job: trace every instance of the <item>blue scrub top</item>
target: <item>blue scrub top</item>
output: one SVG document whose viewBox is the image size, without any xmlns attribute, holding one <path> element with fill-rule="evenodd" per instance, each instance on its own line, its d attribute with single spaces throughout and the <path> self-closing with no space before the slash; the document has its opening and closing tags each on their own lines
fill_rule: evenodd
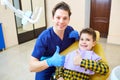
<svg viewBox="0 0 120 80">
<path fill-rule="evenodd" d="M 51 27 L 43 31 L 38 37 L 36 41 L 36 43 L 34 49 L 32 53 L 32 56 L 40 60 L 42 56 L 43 57 L 51 57 L 54 53 L 56 50 L 56 48 L 57 44 L 60 48 L 60 52 L 62 52 L 64 50 L 74 42 L 75 42 L 75 39 L 73 38 L 69 38 L 69 35 L 72 30 L 73 32 L 73 28 L 71 26 L 67 26 L 66 30 L 65 28 L 64 36 L 63 40 L 60 39 L 53 30 L 53 27 Z M 34 80 L 50 80 L 50 78 L 53 72 L 54 74 L 55 70 L 55 67 L 49 67 L 49 68 L 40 72 L 37 72 L 36 75 L 36 79 Z"/>
</svg>

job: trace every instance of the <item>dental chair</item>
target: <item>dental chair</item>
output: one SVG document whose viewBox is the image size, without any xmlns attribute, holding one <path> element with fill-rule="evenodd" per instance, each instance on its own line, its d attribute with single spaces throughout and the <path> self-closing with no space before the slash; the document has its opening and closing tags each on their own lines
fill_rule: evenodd
<svg viewBox="0 0 120 80">
<path fill-rule="evenodd" d="M 103 49 L 101 44 L 99 43 L 100 35 L 99 31 L 95 31 L 96 33 L 96 39 L 97 43 L 96 44 L 93 48 L 94 51 L 101 57 L 104 62 L 108 64 L 106 59 L 104 50 Z M 95 74 L 91 76 L 90 75 L 90 80 L 107 80 L 107 79 L 110 74 L 110 72 L 109 72 L 105 75 Z M 80 42 L 77 41 L 75 42 L 70 46 L 62 52 L 59 54 L 64 55 L 65 55 L 70 52 L 76 49 L 78 49 L 78 43 Z"/>
</svg>

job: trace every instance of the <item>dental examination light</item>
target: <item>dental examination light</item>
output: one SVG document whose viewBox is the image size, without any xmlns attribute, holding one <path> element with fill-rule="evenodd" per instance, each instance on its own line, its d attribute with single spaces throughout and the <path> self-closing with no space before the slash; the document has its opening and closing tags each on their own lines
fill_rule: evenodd
<svg viewBox="0 0 120 80">
<path fill-rule="evenodd" d="M 1 5 L 4 5 L 9 8 L 14 12 L 17 17 L 22 18 L 22 24 L 24 25 L 28 23 L 26 22 L 29 22 L 33 24 L 37 22 L 39 19 L 41 14 L 42 8 L 40 7 L 39 9 L 35 9 L 35 12 L 33 13 L 30 11 L 23 12 L 22 10 L 18 9 L 17 9 L 7 0 L 1 0 Z"/>
</svg>

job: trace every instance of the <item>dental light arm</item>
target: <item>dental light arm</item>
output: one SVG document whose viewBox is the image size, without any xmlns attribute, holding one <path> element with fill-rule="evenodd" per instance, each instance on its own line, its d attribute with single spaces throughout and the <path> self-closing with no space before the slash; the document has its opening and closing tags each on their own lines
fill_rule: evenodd
<svg viewBox="0 0 120 80">
<path fill-rule="evenodd" d="M 24 25 L 28 22 L 29 22 L 33 24 L 37 22 L 38 21 L 41 14 L 42 8 L 38 8 L 40 9 L 36 11 L 36 9 L 34 14 L 33 15 L 31 11 L 24 12 L 19 9 L 17 9 L 7 0 L 1 0 L 1 4 L 6 6 L 12 10 L 15 14 L 17 16 L 21 18 L 22 18 L 22 24 Z M 34 19 L 35 15 L 37 15 L 36 18 L 35 17 Z"/>
</svg>

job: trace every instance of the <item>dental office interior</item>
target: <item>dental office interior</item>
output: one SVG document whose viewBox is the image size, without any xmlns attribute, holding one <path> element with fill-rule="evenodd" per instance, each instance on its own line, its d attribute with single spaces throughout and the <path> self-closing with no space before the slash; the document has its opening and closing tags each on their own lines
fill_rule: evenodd
<svg viewBox="0 0 120 80">
<path fill-rule="evenodd" d="M 57 3 L 63 0 L 9 0 L 8 1 L 17 9 L 19 9 L 24 12 L 29 11 L 35 12 L 36 8 L 42 7 L 41 13 L 39 19 L 36 23 L 31 23 L 29 22 L 24 25 L 21 22 L 22 20 L 23 19 L 15 15 L 15 12 L 8 7 L 7 6 L 7 5 L 0 4 L 0 18 L 1 30 L 0 35 L 2 34 L 4 39 L 0 39 L 0 46 L 4 45 L 4 47 L 0 49 L 0 80 L 34 80 L 34 77 L 35 73 L 29 71 L 29 60 L 37 37 L 42 31 L 46 29 L 53 24 L 52 21 L 52 9 L 56 3 Z M 110 8 L 109 25 L 107 37 L 100 37 L 99 43 L 102 44 L 108 64 L 110 68 L 110 73 L 112 73 L 113 69 L 118 66 L 120 66 L 120 41 L 120 21 L 119 23 L 120 15 L 120 0 L 111 0 L 111 4 Z M 90 26 L 90 22 L 91 2 L 95 0 L 64 0 L 66 2 L 69 4 L 72 12 L 71 19 L 69 24 L 76 30 L 79 31 L 84 28 Z M 110 74 L 107 80 L 112 80 L 111 78 L 111 74 Z M 98 0 L 99 2 L 102 1 L 110 1 L 110 0 Z M 1 41 L 3 40 L 3 44 Z M 119 68 L 119 72 L 120 74 L 120 70 Z"/>
</svg>

